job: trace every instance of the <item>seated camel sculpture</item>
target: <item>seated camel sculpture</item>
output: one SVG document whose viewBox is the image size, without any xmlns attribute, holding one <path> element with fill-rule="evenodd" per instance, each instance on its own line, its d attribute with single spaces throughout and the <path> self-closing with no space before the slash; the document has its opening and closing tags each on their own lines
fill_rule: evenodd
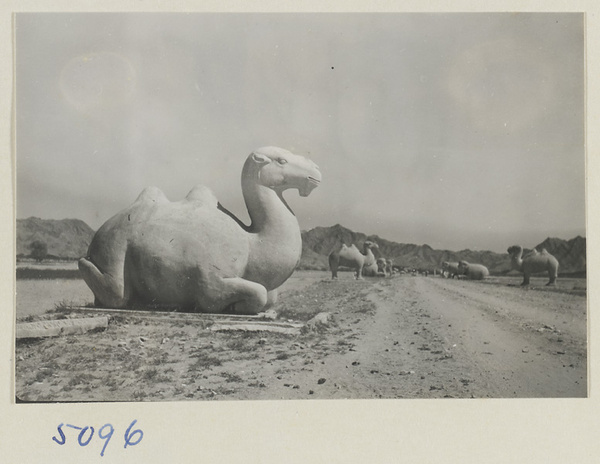
<svg viewBox="0 0 600 464">
<path fill-rule="evenodd" d="M 489 271 L 486 266 L 479 264 L 472 264 L 466 261 L 461 260 L 458 265 L 458 270 L 460 275 L 464 275 L 468 280 L 482 280 L 489 276 Z"/>
<path fill-rule="evenodd" d="M 448 273 L 447 278 L 454 278 L 455 276 L 460 275 L 459 268 L 458 270 L 459 263 L 457 262 L 449 262 L 445 261 L 443 262 L 442 263 L 442 271 Z"/>
<path fill-rule="evenodd" d="M 386 275 L 386 259 L 382 257 L 376 259 L 376 267 L 377 267 L 376 271 L 376 275 L 381 277 L 385 277 Z"/>
<path fill-rule="evenodd" d="M 307 197 L 320 183 L 321 175 L 316 163 L 277 147 L 265 147 L 251 153 L 244 164 L 241 177 L 243 195 L 251 221 L 248 227 L 219 203 L 213 193 L 205 186 L 196 186 L 182 201 L 170 202 L 158 188 L 151 187 L 144 190 L 133 204 L 110 219 L 97 231 L 89 247 L 87 256 L 79 260 L 79 267 L 85 281 L 95 295 L 95 305 L 114 308 L 130 308 L 137 305 L 168 306 L 196 312 L 231 312 L 254 315 L 276 300 L 278 287 L 290 277 L 301 257 L 302 242 L 298 221 L 281 194 L 287 189 L 297 188 L 301 197 Z"/>
<path fill-rule="evenodd" d="M 332 275 L 332 279 L 337 279 L 337 273 L 339 265 L 351 268 L 355 270 L 355 279 L 362 279 L 363 275 L 372 276 L 376 275 L 377 271 L 377 266 L 375 257 L 371 249 L 378 248 L 376 243 L 369 241 L 365 241 L 363 245 L 364 254 L 360 252 L 358 248 L 353 244 L 349 247 L 343 243 L 341 248 L 331 252 L 329 256 L 329 264 Z"/>
<path fill-rule="evenodd" d="M 557 278 L 559 264 L 558 260 L 545 249 L 540 252 L 534 249 L 523 258 L 523 247 L 515 245 L 508 248 L 507 251 L 510 256 L 512 269 L 523 273 L 524 279 L 521 285 L 529 285 L 531 275 L 537 273 L 548 272 L 549 282 L 545 285 L 554 285 Z"/>
</svg>

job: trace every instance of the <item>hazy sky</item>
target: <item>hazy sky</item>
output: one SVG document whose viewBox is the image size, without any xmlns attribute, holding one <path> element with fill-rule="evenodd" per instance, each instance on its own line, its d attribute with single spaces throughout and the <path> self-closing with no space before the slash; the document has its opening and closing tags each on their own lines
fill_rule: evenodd
<svg viewBox="0 0 600 464">
<path fill-rule="evenodd" d="M 239 178 L 244 159 L 255 148 L 273 144 L 312 158 L 322 168 L 323 184 L 304 199 L 293 190 L 285 194 L 303 229 L 337 224 L 402 243 L 426 244 L 439 249 L 487 249 L 504 252 L 509 245 L 535 246 L 549 236 L 568 239 L 585 234 L 584 93 L 583 15 L 579 14 L 160 14 L 18 14 L 16 19 L 17 107 L 17 217 L 80 218 L 96 229 L 113 214 L 129 205 L 146 185 L 159 186 L 171 200 L 180 200 L 196 183 L 210 186 L 223 204 L 247 222 Z"/>
</svg>

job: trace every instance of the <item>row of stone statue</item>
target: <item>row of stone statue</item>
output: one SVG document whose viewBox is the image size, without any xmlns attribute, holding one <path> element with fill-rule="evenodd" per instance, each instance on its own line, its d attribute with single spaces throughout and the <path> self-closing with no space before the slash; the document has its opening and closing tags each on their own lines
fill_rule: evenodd
<svg viewBox="0 0 600 464">
<path fill-rule="evenodd" d="M 370 277 L 381 276 L 391 276 L 394 272 L 392 259 L 376 258 L 372 249 L 379 249 L 377 243 L 368 240 L 363 243 L 363 253 L 353 244 L 349 246 L 342 244 L 340 248 L 333 250 L 328 257 L 330 269 L 332 274 L 332 279 L 338 279 L 337 271 L 340 266 L 353 269 L 355 274 L 355 279 L 360 279 L 364 276 Z"/>
<path fill-rule="evenodd" d="M 368 240 L 364 242 L 362 252 L 353 244 L 349 246 L 343 244 L 331 252 L 328 257 L 331 273 L 334 280 L 338 278 L 338 270 L 340 266 L 351 268 L 354 272 L 355 278 L 392 276 L 395 272 L 392 259 L 376 258 L 373 250 L 380 248 L 375 242 Z M 510 246 L 507 251 L 511 260 L 511 268 L 523 273 L 524 277 L 522 285 L 529 285 L 531 275 L 544 272 L 548 272 L 549 280 L 548 285 L 555 284 L 558 272 L 559 261 L 544 249 L 540 251 L 534 249 L 523 257 L 523 248 L 519 246 Z M 482 264 L 470 263 L 462 259 L 458 262 L 442 262 L 441 276 L 449 278 L 465 278 L 469 280 L 482 280 L 490 276 L 488 268 Z"/>
</svg>

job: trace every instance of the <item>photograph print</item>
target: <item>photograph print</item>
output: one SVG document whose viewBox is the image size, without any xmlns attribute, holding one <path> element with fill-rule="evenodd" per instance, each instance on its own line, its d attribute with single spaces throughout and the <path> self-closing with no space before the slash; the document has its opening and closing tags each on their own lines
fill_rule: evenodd
<svg viewBox="0 0 600 464">
<path fill-rule="evenodd" d="M 146 402 L 232 400 L 550 398 L 588 398 L 586 249 L 585 40 L 584 13 L 23 13 L 14 14 L 15 74 L 16 256 L 15 402 L 20 403 L 77 402 Z"/>
</svg>

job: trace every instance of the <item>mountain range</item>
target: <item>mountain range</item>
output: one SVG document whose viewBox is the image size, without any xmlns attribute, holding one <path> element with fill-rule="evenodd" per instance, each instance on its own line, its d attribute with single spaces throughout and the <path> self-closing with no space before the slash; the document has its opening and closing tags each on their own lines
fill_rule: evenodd
<svg viewBox="0 0 600 464">
<path fill-rule="evenodd" d="M 26 219 L 16 219 L 16 246 L 17 256 L 28 256 L 31 251 L 31 244 L 36 241 L 40 241 L 46 244 L 49 257 L 68 259 L 75 259 L 85 256 L 89 245 L 94 235 L 95 231 L 83 221 L 76 219 L 66 219 L 58 220 L 30 217 Z"/>
<path fill-rule="evenodd" d="M 306 269 L 315 269 L 324 270 L 328 269 L 328 254 L 343 243 L 347 245 L 355 244 L 360 250 L 365 240 L 375 241 L 379 247 L 375 252 L 376 257 L 383 257 L 392 259 L 395 265 L 408 268 L 424 269 L 432 271 L 440 268 L 443 261 L 456 261 L 465 260 L 471 263 L 477 263 L 484 264 L 492 274 L 505 274 L 511 271 L 510 260 L 507 253 L 498 253 L 490 251 L 475 251 L 467 249 L 459 251 L 437 250 L 426 244 L 420 245 L 399 243 L 387 240 L 375 235 L 366 235 L 362 233 L 353 231 L 338 224 L 330 227 L 317 227 L 308 231 L 302 232 L 303 246 L 303 252 L 300 267 Z M 538 251 L 544 248 L 558 259 L 560 264 L 559 273 L 564 274 L 583 274 L 586 270 L 586 238 L 578 236 L 570 240 L 565 240 L 557 238 L 547 238 L 535 247 Z M 531 251 L 525 248 L 524 253 Z"/>
<path fill-rule="evenodd" d="M 328 254 L 343 243 L 349 245 L 354 244 L 360 248 L 366 239 L 376 242 L 379 247 L 375 255 L 392 259 L 395 265 L 403 267 L 430 270 L 439 269 L 443 261 L 455 261 L 464 260 L 474 263 L 485 264 L 492 274 L 504 274 L 510 271 L 509 255 L 490 251 L 473 251 L 468 249 L 459 251 L 437 250 L 426 244 L 420 245 L 399 243 L 387 240 L 376 235 L 368 235 L 353 231 L 338 224 L 330 227 L 319 227 L 302 232 L 303 248 L 299 269 L 328 270 Z M 75 259 L 86 255 L 88 246 L 94 236 L 94 230 L 81 220 L 75 219 L 51 220 L 31 217 L 26 219 L 17 219 L 17 234 L 16 241 L 18 258 L 29 256 L 33 241 L 40 241 L 46 244 L 49 258 Z M 534 248 L 540 249 L 544 248 L 558 259 L 560 265 L 559 274 L 584 274 L 586 270 L 586 238 L 578 236 L 570 240 L 555 238 L 547 238 Z"/>
</svg>

